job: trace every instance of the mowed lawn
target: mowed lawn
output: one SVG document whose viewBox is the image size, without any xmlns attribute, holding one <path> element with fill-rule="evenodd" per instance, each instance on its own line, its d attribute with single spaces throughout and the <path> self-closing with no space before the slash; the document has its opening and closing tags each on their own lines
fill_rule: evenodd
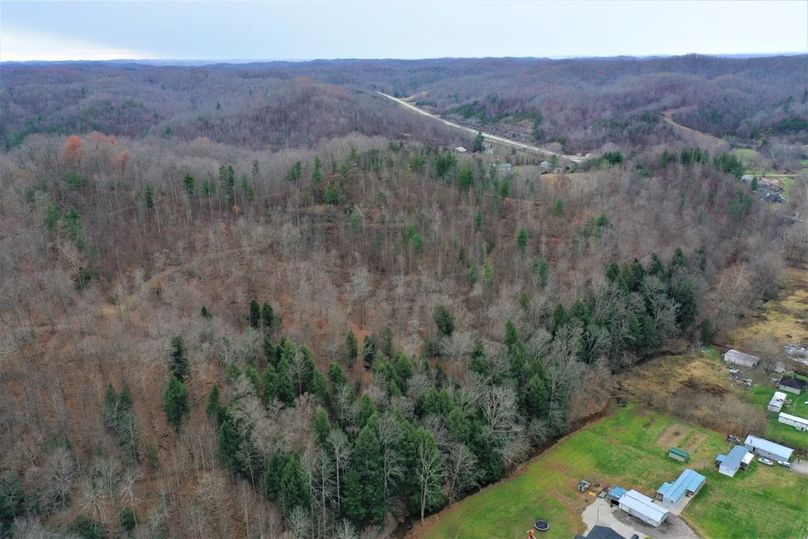
<svg viewBox="0 0 808 539">
<path fill-rule="evenodd" d="M 575 491 L 580 478 L 604 485 L 617 484 L 627 489 L 636 488 L 652 497 L 663 481 L 675 479 L 686 465 L 667 459 L 667 448 L 674 446 L 690 451 L 690 466 L 707 476 L 707 483 L 682 516 L 704 537 L 717 538 L 764 537 L 773 539 L 778 538 L 805 537 L 808 532 L 808 478 L 782 468 L 769 468 L 755 462 L 749 470 L 731 478 L 718 474 L 713 465 L 714 456 L 729 447 L 720 434 L 632 405 L 569 436 L 531 461 L 513 477 L 491 486 L 431 518 L 424 527 L 416 530 L 415 537 L 456 539 L 524 538 L 535 517 L 548 518 L 551 530 L 542 536 L 568 539 L 585 528 L 579 514 L 595 498 Z"/>
</svg>

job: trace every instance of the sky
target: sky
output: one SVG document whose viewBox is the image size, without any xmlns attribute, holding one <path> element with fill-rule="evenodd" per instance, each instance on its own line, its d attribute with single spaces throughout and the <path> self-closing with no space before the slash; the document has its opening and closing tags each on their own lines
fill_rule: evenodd
<svg viewBox="0 0 808 539">
<path fill-rule="evenodd" d="M 417 0 L 213 2 L 178 1 L 104 2 L 78 1 L 50 2 L 0 0 L 0 61 L 145 59 L 206 60 L 296 60 L 349 58 L 524 57 L 637 56 L 689 54 L 763 54 L 808 52 L 808 0 L 784 1 L 507 1 Z"/>
</svg>

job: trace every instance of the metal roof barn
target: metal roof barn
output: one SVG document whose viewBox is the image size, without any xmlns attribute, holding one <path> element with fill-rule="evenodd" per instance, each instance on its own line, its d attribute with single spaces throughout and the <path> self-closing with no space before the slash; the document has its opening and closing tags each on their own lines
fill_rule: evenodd
<svg viewBox="0 0 808 539">
<path fill-rule="evenodd" d="M 732 364 L 748 367 L 753 367 L 757 365 L 759 361 L 758 357 L 732 349 L 726 352 L 724 356 L 725 362 Z"/>
<path fill-rule="evenodd" d="M 735 445 L 727 455 L 719 454 L 715 460 L 719 463 L 718 472 L 729 477 L 734 477 L 736 473 L 741 466 L 742 461 L 748 452 L 746 447 L 739 445 Z"/>
<path fill-rule="evenodd" d="M 665 482 L 657 491 L 657 499 L 664 503 L 675 504 L 679 502 L 684 495 L 693 496 L 700 490 L 705 481 L 705 477 L 691 469 L 685 469 L 673 483 L 669 483 Z"/>
<path fill-rule="evenodd" d="M 623 495 L 620 499 L 619 504 L 620 509 L 652 526 L 657 527 L 667 520 L 669 513 L 666 509 L 656 503 L 650 498 L 635 490 L 630 490 Z"/>
<path fill-rule="evenodd" d="M 789 461 L 793 453 L 793 449 L 787 447 L 752 435 L 748 435 L 745 441 L 745 447 L 760 457 L 764 457 L 778 461 Z"/>
</svg>

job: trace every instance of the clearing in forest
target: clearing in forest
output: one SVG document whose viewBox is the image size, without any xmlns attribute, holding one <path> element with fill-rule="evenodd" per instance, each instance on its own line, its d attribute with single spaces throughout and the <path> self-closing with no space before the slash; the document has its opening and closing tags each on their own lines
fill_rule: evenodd
<svg viewBox="0 0 808 539">
<path fill-rule="evenodd" d="M 454 539 L 485 538 L 522 539 L 535 518 L 540 516 L 549 520 L 551 528 L 544 536 L 566 539 L 585 530 L 580 514 L 594 499 L 591 495 L 578 493 L 575 486 L 582 478 L 603 486 L 617 484 L 627 489 L 634 488 L 652 496 L 661 483 L 676 478 L 685 466 L 690 466 L 707 477 L 706 484 L 682 515 L 688 524 L 704 537 L 765 537 L 773 539 L 805 536 L 808 531 L 808 478 L 781 467 L 768 468 L 756 462 L 747 470 L 732 478 L 718 474 L 712 463 L 716 453 L 727 451 L 728 445 L 721 434 L 634 405 L 630 405 L 566 437 L 527 464 L 514 476 L 484 489 L 434 516 L 413 532 L 413 537 Z M 667 443 L 674 435 L 682 448 L 691 453 L 691 463 L 686 465 L 667 458 Z"/>
</svg>

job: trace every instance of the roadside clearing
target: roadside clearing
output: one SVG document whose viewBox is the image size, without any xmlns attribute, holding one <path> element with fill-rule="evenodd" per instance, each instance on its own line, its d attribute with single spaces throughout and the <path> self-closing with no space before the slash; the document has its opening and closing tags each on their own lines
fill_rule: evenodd
<svg viewBox="0 0 808 539">
<path fill-rule="evenodd" d="M 453 122 L 419 108 L 404 99 L 394 97 L 377 90 L 378 94 L 391 100 L 404 107 L 420 114 L 437 120 L 442 122 L 446 125 L 466 132 L 475 136 L 480 132 L 485 140 L 489 142 L 532 152 L 545 156 L 550 156 L 555 155 L 566 160 L 576 163 L 580 163 L 584 161 L 583 157 L 555 152 L 548 149 L 535 146 L 523 143 L 488 133 Z"/>
</svg>

